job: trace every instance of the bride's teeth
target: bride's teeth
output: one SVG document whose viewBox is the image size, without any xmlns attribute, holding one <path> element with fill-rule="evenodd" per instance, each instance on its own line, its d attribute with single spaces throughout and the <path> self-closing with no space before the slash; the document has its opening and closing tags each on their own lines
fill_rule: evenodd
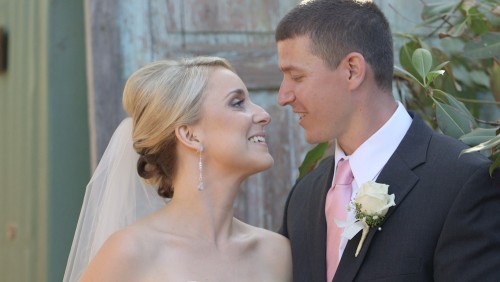
<svg viewBox="0 0 500 282">
<path fill-rule="evenodd" d="M 251 137 L 249 140 L 255 143 L 265 142 L 265 138 L 262 136 L 253 136 L 255 137 Z"/>
</svg>

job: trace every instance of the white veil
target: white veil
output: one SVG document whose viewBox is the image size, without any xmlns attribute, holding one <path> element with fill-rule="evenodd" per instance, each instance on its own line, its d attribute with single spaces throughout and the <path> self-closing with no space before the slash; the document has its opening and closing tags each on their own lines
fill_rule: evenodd
<svg viewBox="0 0 500 282">
<path fill-rule="evenodd" d="M 115 131 L 87 187 L 79 219 L 73 241 L 63 280 L 70 282 L 77 281 L 90 261 L 95 255 L 102 245 L 111 234 L 160 208 L 165 205 L 166 200 L 158 195 L 156 188 L 146 184 L 139 176 L 137 170 L 137 162 L 139 155 L 133 150 L 132 131 L 132 118 L 125 118 Z"/>
</svg>

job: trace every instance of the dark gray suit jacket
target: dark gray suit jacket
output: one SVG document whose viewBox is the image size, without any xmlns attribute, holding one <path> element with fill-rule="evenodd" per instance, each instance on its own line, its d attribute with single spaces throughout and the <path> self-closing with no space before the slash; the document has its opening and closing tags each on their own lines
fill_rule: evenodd
<svg viewBox="0 0 500 282">
<path fill-rule="evenodd" d="M 371 228 L 358 257 L 354 256 L 361 232 L 348 242 L 333 281 L 500 281 L 500 171 L 496 170 L 493 179 L 488 174 L 490 161 L 478 153 L 459 155 L 466 146 L 460 142 L 431 130 L 416 114 L 408 132 L 375 181 L 389 185 L 389 192 L 395 194 L 396 205 L 390 209 L 380 230 Z M 286 204 L 283 223 L 279 232 L 290 239 L 292 251 L 294 281 L 313 281 L 324 282 L 326 278 L 325 252 L 326 248 L 326 224 L 324 210 L 326 195 L 332 181 L 334 159 L 330 156 L 312 172 L 299 181 L 291 191 Z"/>
</svg>

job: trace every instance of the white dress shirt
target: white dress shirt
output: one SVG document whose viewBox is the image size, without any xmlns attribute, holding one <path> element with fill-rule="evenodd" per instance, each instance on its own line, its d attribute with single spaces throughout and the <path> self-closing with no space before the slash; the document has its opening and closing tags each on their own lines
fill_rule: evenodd
<svg viewBox="0 0 500 282">
<path fill-rule="evenodd" d="M 340 159 L 348 159 L 354 178 L 352 185 L 351 201 L 353 201 L 360 185 L 369 181 L 375 181 L 379 174 L 402 140 L 411 125 L 412 119 L 402 104 L 398 101 L 398 107 L 389 120 L 376 132 L 351 154 L 350 156 L 346 156 L 336 141 L 335 158 L 335 168 Z M 339 253 L 340 258 L 349 239 L 342 238 L 340 244 Z M 346 220 L 353 220 L 355 217 L 355 211 L 348 212 Z"/>
</svg>

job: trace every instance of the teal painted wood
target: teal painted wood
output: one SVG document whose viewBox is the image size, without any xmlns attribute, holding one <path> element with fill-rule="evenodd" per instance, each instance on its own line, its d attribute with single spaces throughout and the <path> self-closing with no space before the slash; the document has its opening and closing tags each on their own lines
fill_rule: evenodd
<svg viewBox="0 0 500 282">
<path fill-rule="evenodd" d="M 47 7 L 48 17 L 47 52 L 48 64 L 47 72 L 48 92 L 47 102 L 48 112 L 48 161 L 49 165 L 48 180 L 48 254 L 47 281 L 62 281 L 63 276 L 86 185 L 90 178 L 90 161 L 88 127 L 87 86 L 86 75 L 84 15 L 83 2 L 79 0 L 50 0 Z"/>
</svg>

